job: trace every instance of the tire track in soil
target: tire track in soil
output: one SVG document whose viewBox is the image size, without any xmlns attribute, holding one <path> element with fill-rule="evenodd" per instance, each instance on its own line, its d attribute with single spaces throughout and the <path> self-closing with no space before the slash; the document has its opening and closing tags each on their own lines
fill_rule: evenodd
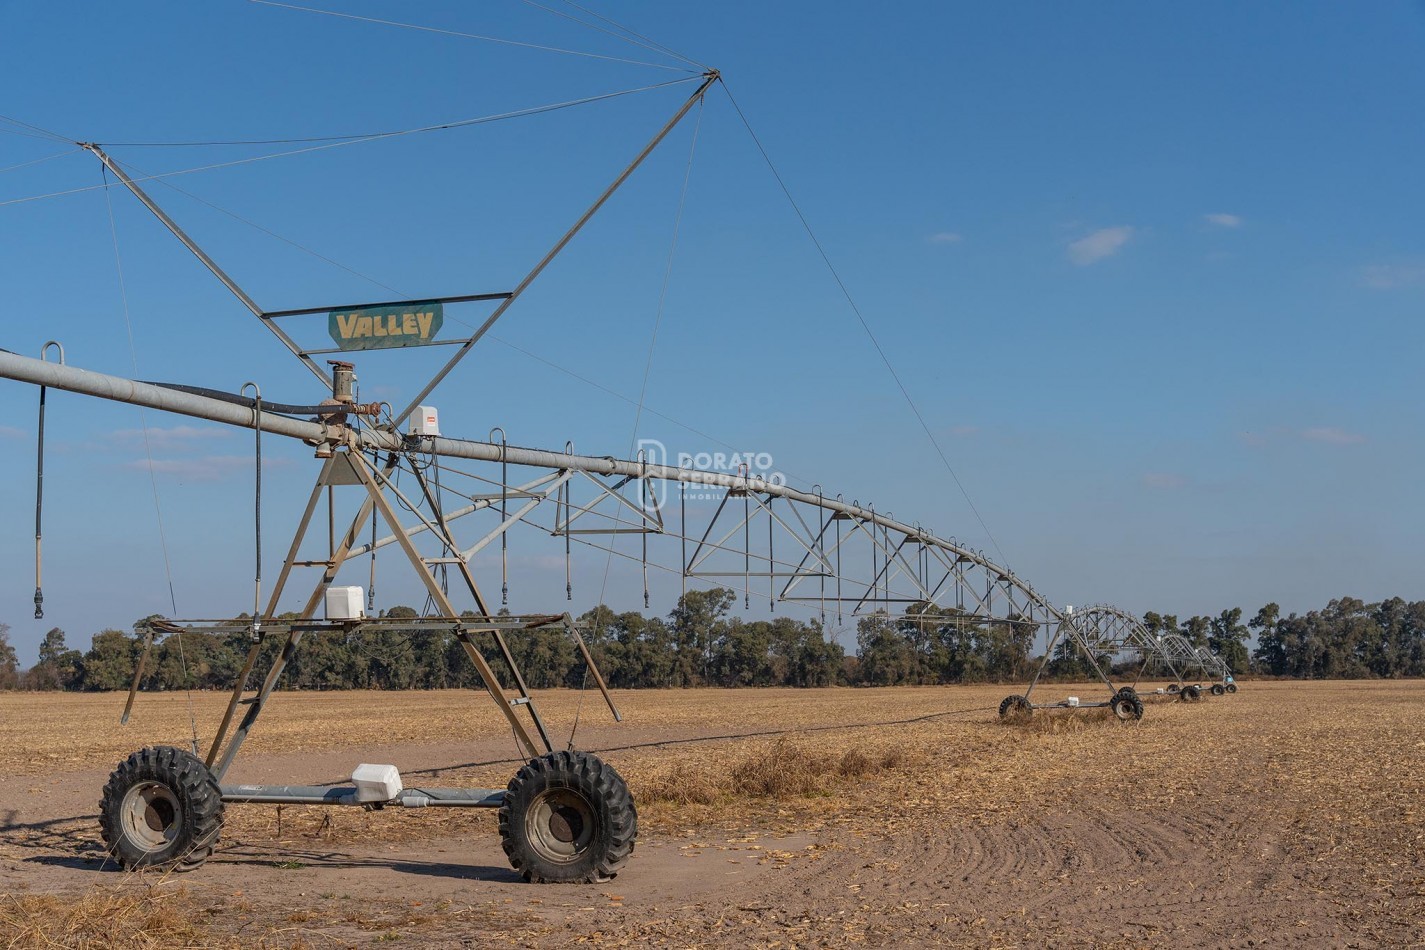
<svg viewBox="0 0 1425 950">
<path fill-rule="evenodd" d="M 1056 804 L 1054 812 L 992 825 L 930 826 L 884 836 L 837 841 L 814 856 L 720 894 L 718 900 L 690 904 L 668 919 L 625 925 L 611 919 L 604 933 L 644 939 L 671 930 L 711 942 L 766 941 L 769 931 L 819 945 L 943 943 L 987 944 L 999 933 L 1012 943 L 1068 940 L 1091 946 L 1114 941 L 1133 943 L 1166 935 L 1221 946 L 1287 939 L 1293 946 L 1337 946 L 1360 935 L 1344 920 L 1327 925 L 1320 919 L 1320 897 L 1295 878 L 1273 835 L 1236 837 L 1261 816 L 1192 818 L 1167 810 L 1118 812 L 1069 799 Z M 1304 904 L 1313 904 L 1315 933 L 1294 933 Z"/>
</svg>

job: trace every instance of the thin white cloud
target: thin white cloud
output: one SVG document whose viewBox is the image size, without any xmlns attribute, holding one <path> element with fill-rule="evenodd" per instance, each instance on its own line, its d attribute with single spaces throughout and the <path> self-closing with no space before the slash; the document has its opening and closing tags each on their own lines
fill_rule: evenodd
<svg viewBox="0 0 1425 950">
<path fill-rule="evenodd" d="M 1264 446 L 1268 443 L 1269 439 L 1268 435 L 1260 432 L 1248 431 L 1240 431 L 1237 434 L 1237 439 L 1245 445 L 1252 447 L 1260 447 Z"/>
<path fill-rule="evenodd" d="M 1134 235 L 1134 227 L 1121 225 L 1098 230 L 1070 243 L 1067 247 L 1067 253 L 1071 262 L 1078 266 L 1086 266 L 1116 254 Z"/>
<path fill-rule="evenodd" d="M 955 232 L 942 231 L 928 235 L 926 239 L 929 243 L 936 244 L 953 244 L 962 242 L 964 240 L 963 235 Z"/>
<path fill-rule="evenodd" d="M 1362 268 L 1360 274 L 1360 282 L 1368 288 L 1376 290 L 1392 290 L 1425 282 L 1425 261 L 1412 261 L 1369 265 Z"/>
<path fill-rule="evenodd" d="M 1300 434 L 1304 440 L 1335 445 L 1349 445 L 1365 443 L 1367 439 L 1365 435 L 1353 432 L 1337 427 L 1316 427 L 1303 430 Z"/>
<path fill-rule="evenodd" d="M 1254 431 L 1239 431 L 1235 436 L 1243 445 L 1253 448 L 1261 448 L 1273 445 L 1302 441 L 1341 446 L 1362 444 L 1368 441 L 1366 435 L 1338 427 L 1330 426 L 1309 427 L 1304 429 L 1297 429 L 1285 426 L 1276 426 Z"/>
<path fill-rule="evenodd" d="M 1243 218 L 1237 215 L 1223 212 L 1224 213 L 1211 213 L 1203 215 L 1204 220 L 1213 225 L 1224 228 L 1233 229 L 1241 227 L 1244 222 Z"/>
<path fill-rule="evenodd" d="M 163 451 L 188 449 L 211 441 L 229 438 L 232 433 L 224 428 L 180 425 L 172 427 L 148 427 L 146 431 L 142 429 L 131 429 L 117 430 L 109 435 L 112 440 L 128 445 L 142 445 L 146 442 L 149 448 Z"/>
<path fill-rule="evenodd" d="M 234 472 L 250 471 L 253 467 L 254 456 L 232 455 L 207 455 L 188 458 L 173 458 L 135 459 L 123 464 L 125 468 L 141 471 L 152 471 L 195 482 L 212 482 L 221 480 Z M 263 469 L 287 467 L 292 460 L 279 458 L 263 458 Z"/>
<path fill-rule="evenodd" d="M 1163 472 L 1151 472 L 1142 475 L 1142 484 L 1148 487 L 1161 490 L 1176 490 L 1185 487 L 1188 480 L 1180 474 Z"/>
<path fill-rule="evenodd" d="M 950 434 L 959 437 L 969 437 L 977 434 L 980 430 L 978 426 L 972 425 L 957 425 L 950 428 Z"/>
<path fill-rule="evenodd" d="M 4 425 L 0 425 L 0 438 L 11 439 L 16 439 L 26 437 L 29 433 L 21 429 Z"/>
</svg>

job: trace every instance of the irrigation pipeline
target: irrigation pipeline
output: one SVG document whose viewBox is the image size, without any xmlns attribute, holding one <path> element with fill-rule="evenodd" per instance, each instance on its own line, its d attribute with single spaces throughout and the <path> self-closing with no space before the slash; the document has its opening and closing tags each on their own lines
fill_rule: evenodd
<svg viewBox="0 0 1425 950">
<path fill-rule="evenodd" d="M 262 430 L 315 444 L 344 442 L 359 451 L 414 452 L 480 462 L 507 462 L 514 465 L 561 470 L 570 469 L 604 475 L 616 475 L 765 493 L 844 515 L 954 551 L 959 558 L 989 572 L 1024 592 L 1057 621 L 1064 621 L 1064 614 L 1026 581 L 980 553 L 860 505 L 772 483 L 751 475 L 737 475 L 660 465 L 609 456 L 593 456 L 440 437 L 406 437 L 386 429 L 363 428 L 359 432 L 333 422 L 294 419 L 271 411 L 273 404 L 263 401 Z M 239 404 L 183 390 L 61 366 L 7 352 L 0 352 L 0 377 L 138 405 L 246 429 L 254 425 L 252 408 L 242 396 Z"/>
</svg>

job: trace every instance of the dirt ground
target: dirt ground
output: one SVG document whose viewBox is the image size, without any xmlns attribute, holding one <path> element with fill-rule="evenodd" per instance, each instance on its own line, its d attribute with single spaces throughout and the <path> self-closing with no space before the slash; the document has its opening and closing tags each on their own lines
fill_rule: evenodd
<svg viewBox="0 0 1425 950">
<path fill-rule="evenodd" d="M 597 694 L 556 691 L 537 698 L 561 748 L 578 713 L 577 746 L 598 752 L 625 775 L 640 805 L 640 839 L 629 866 L 607 885 L 538 886 L 521 883 L 504 861 L 492 813 L 474 810 L 358 810 L 229 805 L 221 848 L 200 870 L 183 875 L 124 874 L 105 860 L 95 824 L 99 792 L 113 764 L 143 744 L 187 744 L 190 706 L 183 694 L 143 696 L 128 727 L 117 726 L 121 696 L 0 696 L 0 946 L 72 944 L 259 946 L 569 946 L 1163 946 L 1400 947 L 1425 944 L 1425 683 L 1247 683 L 1238 694 L 1187 704 L 1156 696 L 1140 723 L 1121 724 L 1090 713 L 1039 713 L 1028 725 L 1004 726 L 994 712 L 1006 687 L 630 692 L 616 695 L 627 721 L 613 725 Z M 341 783 L 360 761 L 396 763 L 408 784 L 503 786 L 519 763 L 508 731 L 483 693 L 279 694 L 227 781 Z M 809 786 L 755 785 L 746 775 L 781 775 L 783 761 L 814 771 Z M 199 735 L 212 736 L 224 698 L 194 695 Z M 1053 686 L 1045 697 L 1096 696 L 1095 688 Z"/>
</svg>

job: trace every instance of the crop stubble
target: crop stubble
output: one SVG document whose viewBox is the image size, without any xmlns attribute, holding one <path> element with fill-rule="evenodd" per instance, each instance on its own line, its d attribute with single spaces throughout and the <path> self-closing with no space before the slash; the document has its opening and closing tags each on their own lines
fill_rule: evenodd
<svg viewBox="0 0 1425 950">
<path fill-rule="evenodd" d="M 638 883 L 634 869 L 614 883 L 617 900 L 586 908 L 569 891 L 470 882 L 463 902 L 371 918 L 398 922 L 378 932 L 442 942 L 476 923 L 483 938 L 539 943 L 787 945 L 920 943 L 1142 945 L 1168 937 L 1220 942 L 1407 944 L 1425 939 L 1425 819 L 1421 815 L 1425 737 L 1417 724 L 1425 683 L 1249 683 L 1238 694 L 1198 704 L 1152 701 L 1143 722 L 1125 725 L 1089 714 L 1039 714 L 1029 726 L 1004 727 L 993 713 L 1006 687 L 630 692 L 617 695 L 627 726 L 593 725 L 598 697 L 585 695 L 578 744 L 603 752 L 624 773 L 639 800 L 643 840 L 711 875 L 725 862 L 753 864 L 761 876 L 685 895 L 616 893 Z M 514 750 L 483 695 L 446 692 L 282 694 L 243 753 L 257 761 L 310 761 L 335 773 L 350 749 L 448 751 L 438 772 L 407 781 L 502 786 L 513 769 Z M 187 743 L 187 699 L 181 694 L 145 696 L 129 729 L 101 726 L 118 712 L 115 696 L 0 695 L 0 777 L 7 795 L 38 794 L 54 776 L 106 770 L 136 746 L 151 742 Z M 227 855 L 293 853 L 319 889 L 322 855 L 401 846 L 417 851 L 494 837 L 492 816 L 481 813 L 283 809 L 280 842 L 276 808 L 230 808 Z M 204 915 L 207 938 L 221 944 L 246 917 L 273 944 L 332 939 L 357 943 L 376 932 L 316 899 L 308 910 L 266 905 L 258 894 L 236 910 Z M 78 816 L 58 815 L 41 829 L 4 830 L 0 861 L 33 867 L 38 855 L 95 857 L 93 824 Z M 538 697 L 547 718 L 567 731 L 580 696 L 558 690 Z M 181 902 L 222 877 L 223 853 L 171 890 Z M 221 714 L 222 697 L 194 695 L 201 735 Z M 23 900 L 73 896 L 72 882 L 47 889 L 39 873 Z"/>
</svg>

